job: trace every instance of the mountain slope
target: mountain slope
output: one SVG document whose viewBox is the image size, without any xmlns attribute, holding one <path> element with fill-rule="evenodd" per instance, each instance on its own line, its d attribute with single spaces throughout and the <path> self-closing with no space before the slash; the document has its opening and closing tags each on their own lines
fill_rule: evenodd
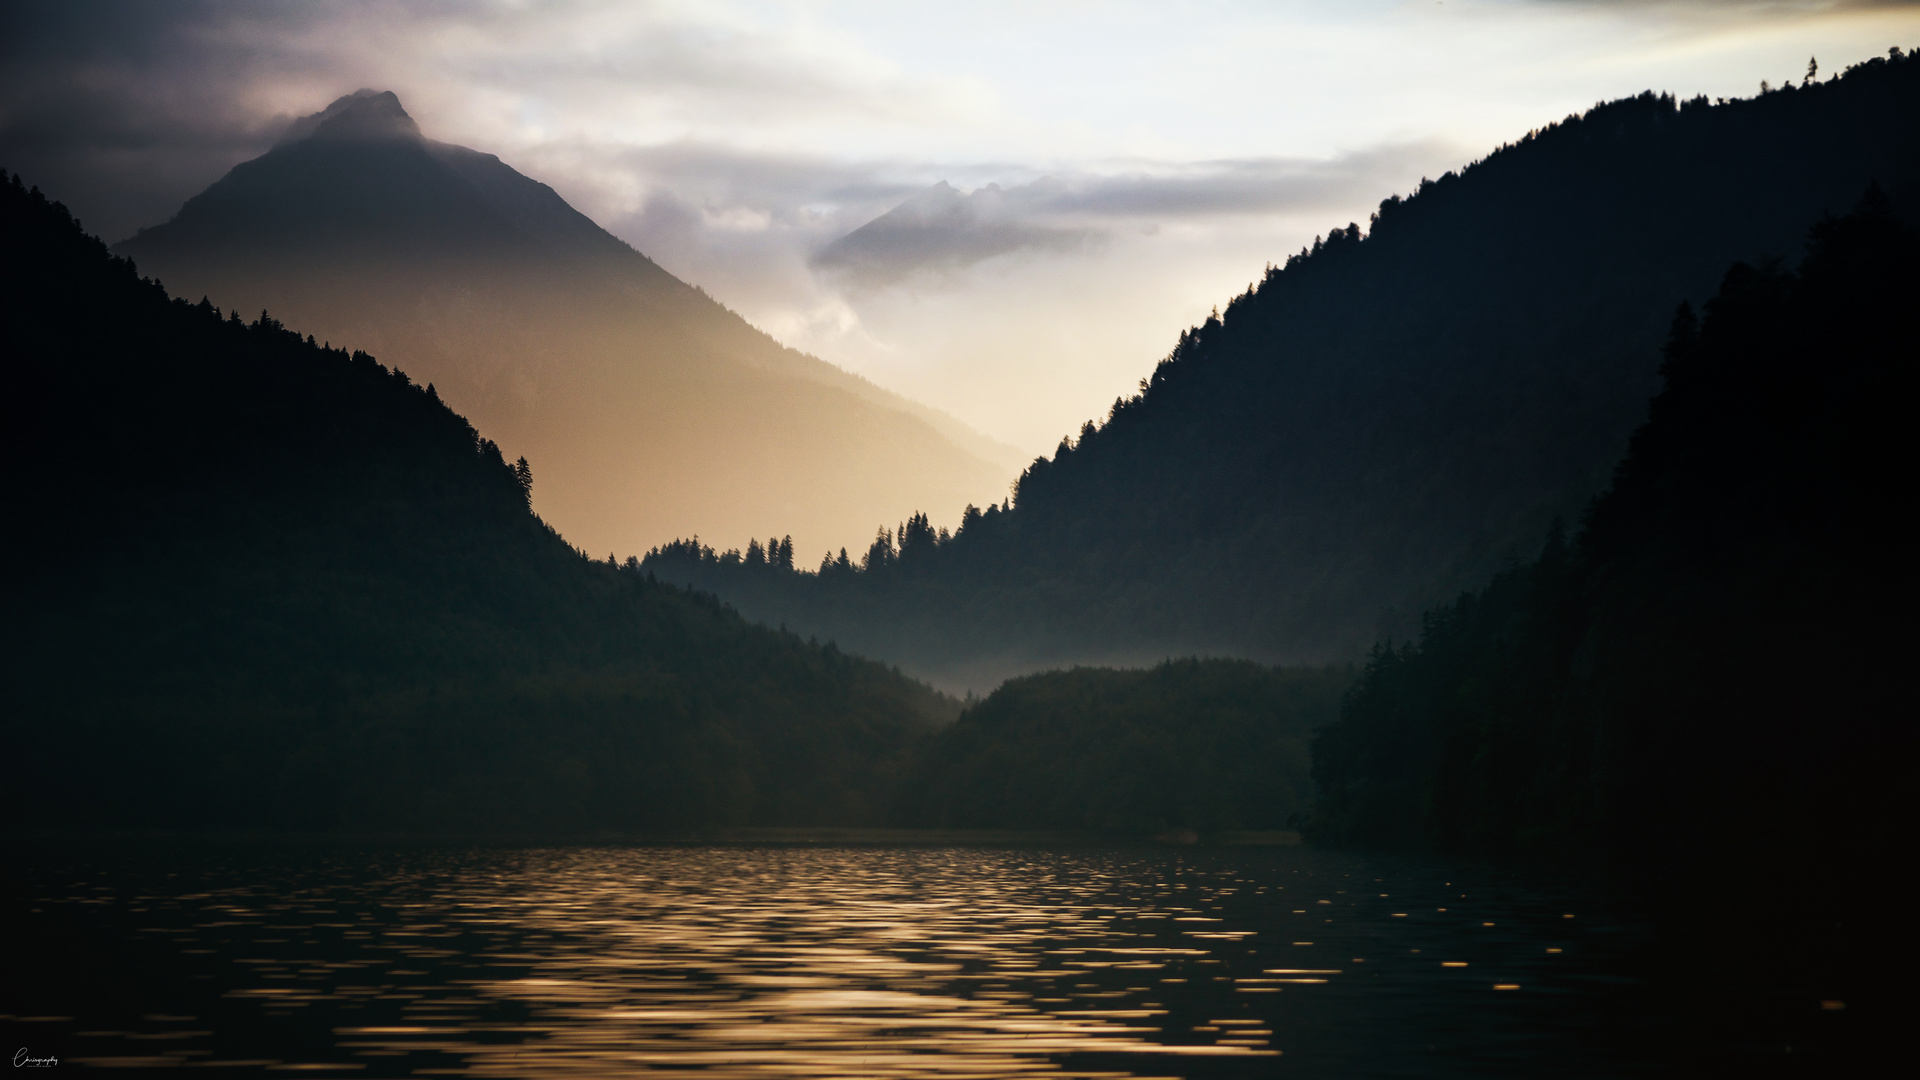
<svg viewBox="0 0 1920 1080">
<path fill-rule="evenodd" d="M 15 463 L 16 525 L 6 534 L 8 626 L 0 667 L 8 692 L 0 743 L 17 772 L 0 798 L 0 821 L 14 828 L 666 828 L 728 823 L 871 824 L 890 804 L 906 757 L 957 705 L 881 666 L 749 624 L 714 603 L 578 553 L 529 511 L 525 477 L 431 390 L 362 353 L 325 348 L 276 324 L 177 300 L 83 233 L 63 208 L 0 174 L 0 352 L 7 380 L 5 451 Z"/>
<path fill-rule="evenodd" d="M 1296 663 L 1358 656 L 1378 637 L 1414 631 L 1420 610 L 1491 575 L 1508 551 L 1537 544 L 1555 515 L 1574 517 L 1603 484 L 1654 388 L 1662 330 L 1677 301 L 1705 296 L 1729 261 L 1789 256 L 1825 211 L 1851 206 L 1875 179 L 1901 207 L 1920 206 L 1920 61 L 1902 56 L 1858 66 L 1833 81 L 1718 105 L 1646 95 L 1595 107 L 1381 207 L 1367 234 L 1350 225 L 1292 258 L 1183 339 L 1141 392 L 1026 471 L 1006 512 L 991 506 L 946 542 L 911 520 L 858 565 L 812 577 L 724 561 L 692 544 L 664 548 L 647 561 L 658 574 L 714 590 L 752 616 L 815 632 L 958 686 L 986 686 L 1010 673 L 1068 662 L 1137 661 L 1201 651 Z"/>
<path fill-rule="evenodd" d="M 263 309 L 326 340 L 349 341 L 407 369 L 515 453 L 528 455 L 540 477 L 539 508 L 574 539 L 594 550 L 638 551 L 676 533 L 743 538 L 779 527 L 808 550 L 842 542 L 918 505 L 954 505 L 1004 492 L 1004 451 L 953 420 L 776 342 L 590 222 L 551 190 L 484 153 L 426 140 L 393 94 L 362 91 L 301 122 L 269 153 L 239 166 L 181 208 L 176 217 L 115 247 L 178 294 L 253 313 Z"/>
<path fill-rule="evenodd" d="M 1809 892 L 1827 893 L 1831 876 L 1809 869 L 1811 859 L 1848 873 L 1902 820 L 1914 726 L 1901 708 L 1913 587 L 1906 511 L 1915 489 L 1909 410 L 1920 374 L 1914 295 L 1920 294 L 1920 236 L 1871 195 L 1854 215 L 1818 226 L 1799 272 L 1735 265 L 1698 321 L 1688 310 L 1673 322 L 1661 390 L 1582 534 L 1429 615 L 1417 644 L 1378 650 L 1335 724 L 1315 742 L 1315 774 L 1323 790 L 1315 832 L 1325 842 L 1372 846 L 1422 846 L 1550 860 L 1599 853 L 1614 863 L 1727 885 L 1726 871 L 1757 875 L 1791 864 Z M 1851 911 L 1858 897 L 1826 901 Z"/>
</svg>

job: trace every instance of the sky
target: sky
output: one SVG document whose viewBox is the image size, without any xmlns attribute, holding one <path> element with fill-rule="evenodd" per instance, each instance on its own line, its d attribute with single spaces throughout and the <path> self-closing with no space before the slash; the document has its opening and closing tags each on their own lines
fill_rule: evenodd
<svg viewBox="0 0 1920 1080">
<path fill-rule="evenodd" d="M 1134 387 L 1190 326 L 1319 234 L 1365 218 L 1377 203 L 1577 110 L 1644 90 L 1735 98 L 1804 74 L 1811 56 L 1825 75 L 1896 47 L 1920 47 L 1920 2 L 1660 2 L 1653 0 L 1444 0 L 1317 2 L 776 2 L 213 2 L 6 3 L 0 7 L 0 164 L 49 191 L 110 243 L 161 220 L 235 164 L 264 152 L 292 121 L 361 86 L 395 91 L 429 137 L 482 149 L 549 185 L 602 225 L 780 339 L 949 413 L 1027 456 L 1044 452 Z"/>
</svg>

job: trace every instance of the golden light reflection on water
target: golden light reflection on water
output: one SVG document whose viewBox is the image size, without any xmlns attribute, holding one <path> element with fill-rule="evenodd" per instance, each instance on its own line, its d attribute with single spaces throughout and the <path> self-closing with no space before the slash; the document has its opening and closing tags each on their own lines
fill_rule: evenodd
<svg viewBox="0 0 1920 1080">
<path fill-rule="evenodd" d="M 191 964 L 176 975 L 214 995 L 208 1008 L 133 1032 L 89 1030 L 76 1064 L 338 1068 L 362 1075 L 791 1077 L 1246 1076 L 1346 1060 L 1377 1037 L 1385 1009 L 1450 1032 L 1475 1011 L 1454 961 L 1421 960 L 1419 945 L 1474 957 L 1475 986 L 1490 998 L 1544 982 L 1540 940 L 1482 926 L 1492 910 L 1409 918 L 1386 897 L 1340 889 L 1355 869 L 1307 852 L 1213 855 L 1156 851 L 659 847 L 352 855 L 290 860 L 271 872 L 246 863 L 202 891 L 122 891 L 145 936 Z M 102 885 L 57 898 L 68 905 L 104 904 Z"/>
<path fill-rule="evenodd" d="M 325 986 L 250 986 L 233 992 L 288 1009 L 355 992 L 416 993 L 402 1010 L 420 1023 L 338 1026 L 339 1045 L 365 1058 L 447 1051 L 463 1059 L 450 1072 L 473 1076 L 541 1075 L 697 1075 L 702 1077 L 1142 1075 L 1136 1068 L 1075 1070 L 1062 1061 L 1177 1056 L 1273 1057 L 1280 1053 L 1246 1031 L 1168 1039 L 1153 977 L 1173 962 L 1205 959 L 1208 948 L 1158 943 L 1162 935 L 1237 945 L 1253 930 L 1186 931 L 1185 924 L 1226 922 L 1160 896 L 1164 888 L 1004 852 L 656 849 L 550 853 L 512 879 L 454 879 L 439 884 L 418 906 L 443 912 L 444 922 L 367 928 L 363 952 L 392 954 L 391 968 L 370 957 L 290 973 Z M 409 990 L 400 976 L 418 961 L 443 961 L 458 954 L 434 942 L 476 935 L 502 944 L 470 952 L 475 972 Z M 526 1018 L 506 1023 L 488 1018 L 500 1002 L 521 1006 Z M 347 986 L 341 971 L 364 971 L 364 986 Z M 489 966 L 520 973 L 489 975 Z"/>
</svg>

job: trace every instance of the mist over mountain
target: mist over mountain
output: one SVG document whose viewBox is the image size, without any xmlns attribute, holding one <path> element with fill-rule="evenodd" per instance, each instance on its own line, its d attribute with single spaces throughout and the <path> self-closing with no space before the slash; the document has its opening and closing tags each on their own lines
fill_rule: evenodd
<svg viewBox="0 0 1920 1080">
<path fill-rule="evenodd" d="M 873 544 L 806 574 L 688 542 L 659 549 L 646 562 L 659 575 L 713 589 L 752 617 L 802 628 L 956 686 L 985 687 L 1012 673 L 1072 662 L 1137 662 L 1198 652 L 1298 663 L 1359 656 L 1377 639 L 1414 633 L 1420 611 L 1486 580 L 1515 551 L 1536 549 L 1555 516 L 1573 521 L 1603 487 L 1656 387 L 1661 342 L 1675 304 L 1707 297 L 1730 262 L 1791 258 L 1822 215 L 1847 209 L 1877 180 L 1900 213 L 1920 205 L 1920 62 L 1897 51 L 1832 78 L 1729 103 L 1641 94 L 1550 125 L 1464 169 L 1383 202 L 1366 230 L 1349 224 L 1288 259 L 1181 341 L 1134 395 L 1028 468 L 1009 503 L 970 511 L 949 537 L 920 517 L 889 522 Z"/>
<path fill-rule="evenodd" d="M 964 194 L 942 180 L 822 249 L 812 260 L 813 266 L 846 275 L 856 285 L 871 287 L 893 284 L 918 273 L 955 270 L 990 258 L 1027 249 L 1064 250 L 1083 244 L 1095 235 L 1091 230 L 1036 219 L 1064 190 L 1058 181 L 1045 179 L 1005 190 L 994 183 Z"/>
<path fill-rule="evenodd" d="M 298 122 L 271 152 L 238 166 L 162 223 L 115 247 L 175 293 L 251 314 L 263 310 L 326 341 L 352 342 L 411 372 L 516 455 L 525 454 L 540 478 L 538 508 L 573 540 L 595 550 L 637 551 L 676 533 L 743 538 L 777 527 L 814 551 L 922 505 L 959 505 L 1005 492 L 1007 451 L 952 419 L 775 341 L 579 214 L 551 189 L 484 153 L 426 139 L 393 93 L 359 91 Z"/>
</svg>

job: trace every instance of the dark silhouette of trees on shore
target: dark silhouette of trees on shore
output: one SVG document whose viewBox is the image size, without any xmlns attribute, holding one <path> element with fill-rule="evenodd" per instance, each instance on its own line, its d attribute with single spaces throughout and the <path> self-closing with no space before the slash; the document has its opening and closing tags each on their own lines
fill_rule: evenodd
<svg viewBox="0 0 1920 1080">
<path fill-rule="evenodd" d="M 1684 305 L 1672 321 L 1659 392 L 1612 481 L 1571 541 L 1555 531 L 1537 560 L 1509 567 L 1484 588 L 1428 612 L 1418 641 L 1378 645 L 1335 724 L 1314 741 L 1314 773 L 1321 792 L 1313 836 L 1335 845 L 1423 848 L 1540 860 L 1568 860 L 1722 886 L 1791 865 L 1795 897 L 1871 866 L 1898 821 L 1914 730 L 1900 702 L 1913 589 L 1907 507 L 1915 488 L 1910 412 L 1920 367 L 1913 299 L 1920 294 L 1920 238 L 1874 189 L 1851 215 L 1816 225 L 1798 271 L 1735 264 L 1700 317 Z"/>
</svg>

